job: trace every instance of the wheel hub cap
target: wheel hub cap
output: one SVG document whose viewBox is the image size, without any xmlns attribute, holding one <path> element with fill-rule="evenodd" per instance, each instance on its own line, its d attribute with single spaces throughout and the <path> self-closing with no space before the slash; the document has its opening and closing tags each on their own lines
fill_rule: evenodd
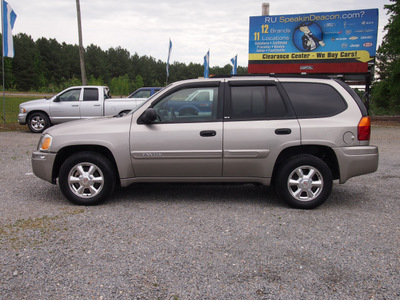
<svg viewBox="0 0 400 300">
<path fill-rule="evenodd" d="M 294 198 L 301 201 L 309 201 L 313 200 L 319 196 L 322 191 L 323 187 L 323 178 L 320 172 L 315 168 L 311 166 L 302 166 L 295 169 L 290 175 L 288 179 L 288 187 L 289 191 Z"/>
<path fill-rule="evenodd" d="M 81 198 L 90 198 L 95 196 L 100 193 L 104 185 L 104 178 L 103 174 L 99 168 L 95 165 L 88 162 L 77 164 L 73 169 L 71 169 L 68 180 L 69 186 L 72 192 L 77 196 Z"/>
</svg>

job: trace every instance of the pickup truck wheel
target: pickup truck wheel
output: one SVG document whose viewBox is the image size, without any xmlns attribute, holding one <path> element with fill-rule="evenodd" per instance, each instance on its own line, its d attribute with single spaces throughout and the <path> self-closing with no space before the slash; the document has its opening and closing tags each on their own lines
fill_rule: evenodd
<svg viewBox="0 0 400 300">
<path fill-rule="evenodd" d="M 121 117 L 126 115 L 129 114 L 130 110 L 125 110 L 127 111 L 123 111 L 118 114 L 118 116 L 122 116 Z"/>
<path fill-rule="evenodd" d="M 90 152 L 81 152 L 69 157 L 61 166 L 59 174 L 59 185 L 61 190 L 65 197 L 73 203 L 79 205 L 96 205 L 104 202 L 113 191 L 116 183 L 114 168 L 108 159 L 99 154 Z"/>
<path fill-rule="evenodd" d="M 46 128 L 50 127 L 50 121 L 48 117 L 45 113 L 37 112 L 32 114 L 31 114 L 28 119 L 28 126 L 31 131 L 35 133 L 39 133 L 43 132 Z"/>
<path fill-rule="evenodd" d="M 304 154 L 292 158 L 283 165 L 277 175 L 276 186 L 277 195 L 290 206 L 295 208 L 310 209 L 314 208 L 324 203 L 331 193 L 333 183 L 332 174 L 330 169 L 325 162 L 314 156 Z"/>
</svg>

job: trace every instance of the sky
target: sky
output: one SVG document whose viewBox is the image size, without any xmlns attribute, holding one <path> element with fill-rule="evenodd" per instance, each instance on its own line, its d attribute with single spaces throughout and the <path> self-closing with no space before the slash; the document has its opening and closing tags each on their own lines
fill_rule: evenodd
<svg viewBox="0 0 400 300">
<path fill-rule="evenodd" d="M 80 0 L 84 48 L 92 43 L 104 50 L 111 48 L 121 47 L 128 50 L 132 55 L 136 53 L 140 56 L 146 55 L 162 61 L 166 62 L 168 54 L 169 38 L 173 45 L 170 62 L 191 63 L 203 64 L 203 58 L 209 49 L 210 53 L 210 67 L 229 65 L 231 58 L 238 54 L 238 65 L 247 67 L 248 63 L 249 39 L 249 16 L 261 16 L 263 1 L 255 0 L 151 0 L 146 1 L 140 0 Z M 7 0 L 18 16 L 12 34 L 24 33 L 32 37 L 34 41 L 42 37 L 55 39 L 60 43 L 79 44 L 78 35 L 76 0 Z M 390 0 L 288 0 L 270 0 L 270 15 L 281 15 L 379 8 L 378 44 L 380 44 L 384 35 L 383 29 L 388 21 L 387 10 L 383 9 L 385 4 L 391 4 Z"/>
</svg>

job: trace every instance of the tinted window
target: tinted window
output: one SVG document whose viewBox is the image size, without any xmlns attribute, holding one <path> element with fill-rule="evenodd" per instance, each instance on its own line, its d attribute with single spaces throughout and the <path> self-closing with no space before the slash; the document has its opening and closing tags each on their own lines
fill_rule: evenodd
<svg viewBox="0 0 400 300">
<path fill-rule="evenodd" d="M 98 96 L 98 89 L 96 88 L 86 88 L 84 89 L 84 93 L 83 100 L 86 101 L 98 101 L 99 97 Z"/>
<path fill-rule="evenodd" d="M 231 88 L 231 119 L 237 120 L 240 119 L 254 119 L 277 118 L 284 118 L 287 114 L 287 110 L 284 102 L 276 86 L 235 86 Z"/>
<path fill-rule="evenodd" d="M 201 122 L 215 120 L 217 116 L 218 87 L 197 87 L 195 88 L 185 88 L 174 92 L 164 98 L 154 106 L 159 118 L 157 122 Z"/>
<path fill-rule="evenodd" d="M 149 98 L 151 95 L 151 91 L 149 90 L 144 90 L 140 91 L 132 95 L 131 98 Z"/>
<path fill-rule="evenodd" d="M 356 92 L 348 85 L 340 80 L 334 80 L 344 87 L 347 91 L 353 98 L 355 100 L 361 111 L 363 116 L 368 116 L 368 112 L 366 106 Z"/>
<path fill-rule="evenodd" d="M 314 83 L 282 83 L 289 97 L 292 102 L 298 117 L 301 118 L 329 117 L 340 113 L 347 108 L 347 104 L 341 96 L 332 86 L 324 84 Z"/>
</svg>

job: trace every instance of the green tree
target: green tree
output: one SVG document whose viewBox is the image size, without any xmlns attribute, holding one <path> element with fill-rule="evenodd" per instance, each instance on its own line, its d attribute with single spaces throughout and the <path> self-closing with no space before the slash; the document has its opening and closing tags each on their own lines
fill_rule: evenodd
<svg viewBox="0 0 400 300">
<path fill-rule="evenodd" d="M 383 41 L 377 52 L 378 81 L 374 83 L 373 90 L 373 95 L 374 105 L 384 109 L 389 112 L 395 114 L 400 113 L 400 31 L 400 3 L 396 0 L 390 0 L 393 4 L 385 5 L 385 9 L 387 9 L 390 16 L 388 24 L 385 26 L 386 34 L 383 39 Z"/>
<path fill-rule="evenodd" d="M 12 61 L 12 65 L 15 81 L 15 85 L 17 89 L 23 91 L 27 91 L 35 88 L 43 84 L 43 79 L 40 68 L 40 56 L 38 52 L 32 37 L 25 34 L 21 33 L 14 37 L 14 47 L 19 51 L 15 51 L 15 55 Z"/>
<path fill-rule="evenodd" d="M 125 76 L 114 77 L 111 81 L 109 86 L 111 91 L 112 95 L 117 96 L 129 95 L 132 91 L 134 89 L 133 84 L 130 80 L 128 74 L 123 75 Z"/>
<path fill-rule="evenodd" d="M 135 90 L 144 86 L 144 82 L 142 77 L 141 75 L 137 75 L 134 82 L 134 88 Z"/>
<path fill-rule="evenodd" d="M 106 82 L 110 82 L 111 78 L 108 63 L 108 58 L 106 52 L 99 47 L 95 45 L 91 44 L 86 49 L 85 53 L 85 57 L 86 69 L 88 76 L 92 75 L 96 78 L 103 78 Z"/>
</svg>

